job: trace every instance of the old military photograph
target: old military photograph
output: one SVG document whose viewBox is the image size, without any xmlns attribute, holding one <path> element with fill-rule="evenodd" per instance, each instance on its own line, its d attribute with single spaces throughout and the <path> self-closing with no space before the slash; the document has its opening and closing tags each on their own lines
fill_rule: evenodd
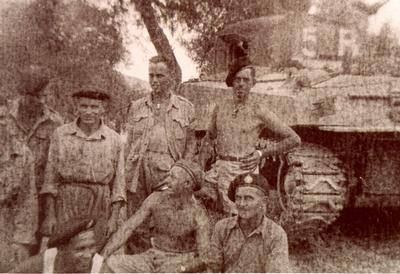
<svg viewBox="0 0 400 274">
<path fill-rule="evenodd" d="M 400 0 L 0 0 L 0 273 L 333 273 L 353 273 L 400 272 L 400 15 Z"/>
</svg>

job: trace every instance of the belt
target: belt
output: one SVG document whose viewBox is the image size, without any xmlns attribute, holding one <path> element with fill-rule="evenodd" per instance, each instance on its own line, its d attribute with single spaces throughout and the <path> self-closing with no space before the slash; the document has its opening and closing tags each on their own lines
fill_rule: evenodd
<svg viewBox="0 0 400 274">
<path fill-rule="evenodd" d="M 218 154 L 217 157 L 218 159 L 226 161 L 240 161 L 246 158 L 244 157 L 227 156 Z"/>
</svg>

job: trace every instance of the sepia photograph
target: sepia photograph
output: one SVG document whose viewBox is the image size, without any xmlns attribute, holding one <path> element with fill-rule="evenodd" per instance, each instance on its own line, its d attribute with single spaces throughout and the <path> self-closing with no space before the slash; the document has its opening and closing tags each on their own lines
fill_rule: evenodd
<svg viewBox="0 0 400 274">
<path fill-rule="evenodd" d="M 350 273 L 399 273 L 400 266 L 400 0 L 0 0 L 0 273 Z"/>
</svg>

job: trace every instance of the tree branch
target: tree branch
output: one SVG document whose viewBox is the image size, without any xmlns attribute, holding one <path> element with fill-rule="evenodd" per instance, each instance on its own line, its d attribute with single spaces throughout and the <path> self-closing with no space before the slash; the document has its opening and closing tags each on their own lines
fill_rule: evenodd
<svg viewBox="0 0 400 274">
<path fill-rule="evenodd" d="M 156 49 L 157 53 L 167 59 L 168 64 L 172 72 L 174 78 L 177 85 L 181 83 L 182 77 L 181 69 L 177 61 L 171 46 L 163 30 L 160 26 L 158 21 L 156 17 L 156 12 L 151 5 L 152 1 L 144 0 L 130 0 L 134 3 L 137 10 L 141 15 L 142 18 L 150 37 L 151 41 Z"/>
</svg>

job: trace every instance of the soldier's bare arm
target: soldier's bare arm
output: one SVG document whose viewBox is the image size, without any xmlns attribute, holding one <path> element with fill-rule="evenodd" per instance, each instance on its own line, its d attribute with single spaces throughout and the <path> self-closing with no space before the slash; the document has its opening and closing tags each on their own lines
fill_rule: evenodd
<svg viewBox="0 0 400 274">
<path fill-rule="evenodd" d="M 262 157 L 274 156 L 287 151 L 301 144 L 301 140 L 295 131 L 288 126 L 282 121 L 273 113 L 267 110 L 260 110 L 260 115 L 265 123 L 265 127 L 267 128 L 281 138 L 279 142 L 271 144 L 266 148 L 262 150 Z"/>
<path fill-rule="evenodd" d="M 146 198 L 142 205 L 135 214 L 130 217 L 113 235 L 102 251 L 102 255 L 106 258 L 110 256 L 114 252 L 122 246 L 128 239 L 134 230 L 139 226 L 151 215 L 151 211 L 154 204 L 158 202 L 158 198 L 159 192 L 154 192 L 150 196 Z"/>
</svg>

